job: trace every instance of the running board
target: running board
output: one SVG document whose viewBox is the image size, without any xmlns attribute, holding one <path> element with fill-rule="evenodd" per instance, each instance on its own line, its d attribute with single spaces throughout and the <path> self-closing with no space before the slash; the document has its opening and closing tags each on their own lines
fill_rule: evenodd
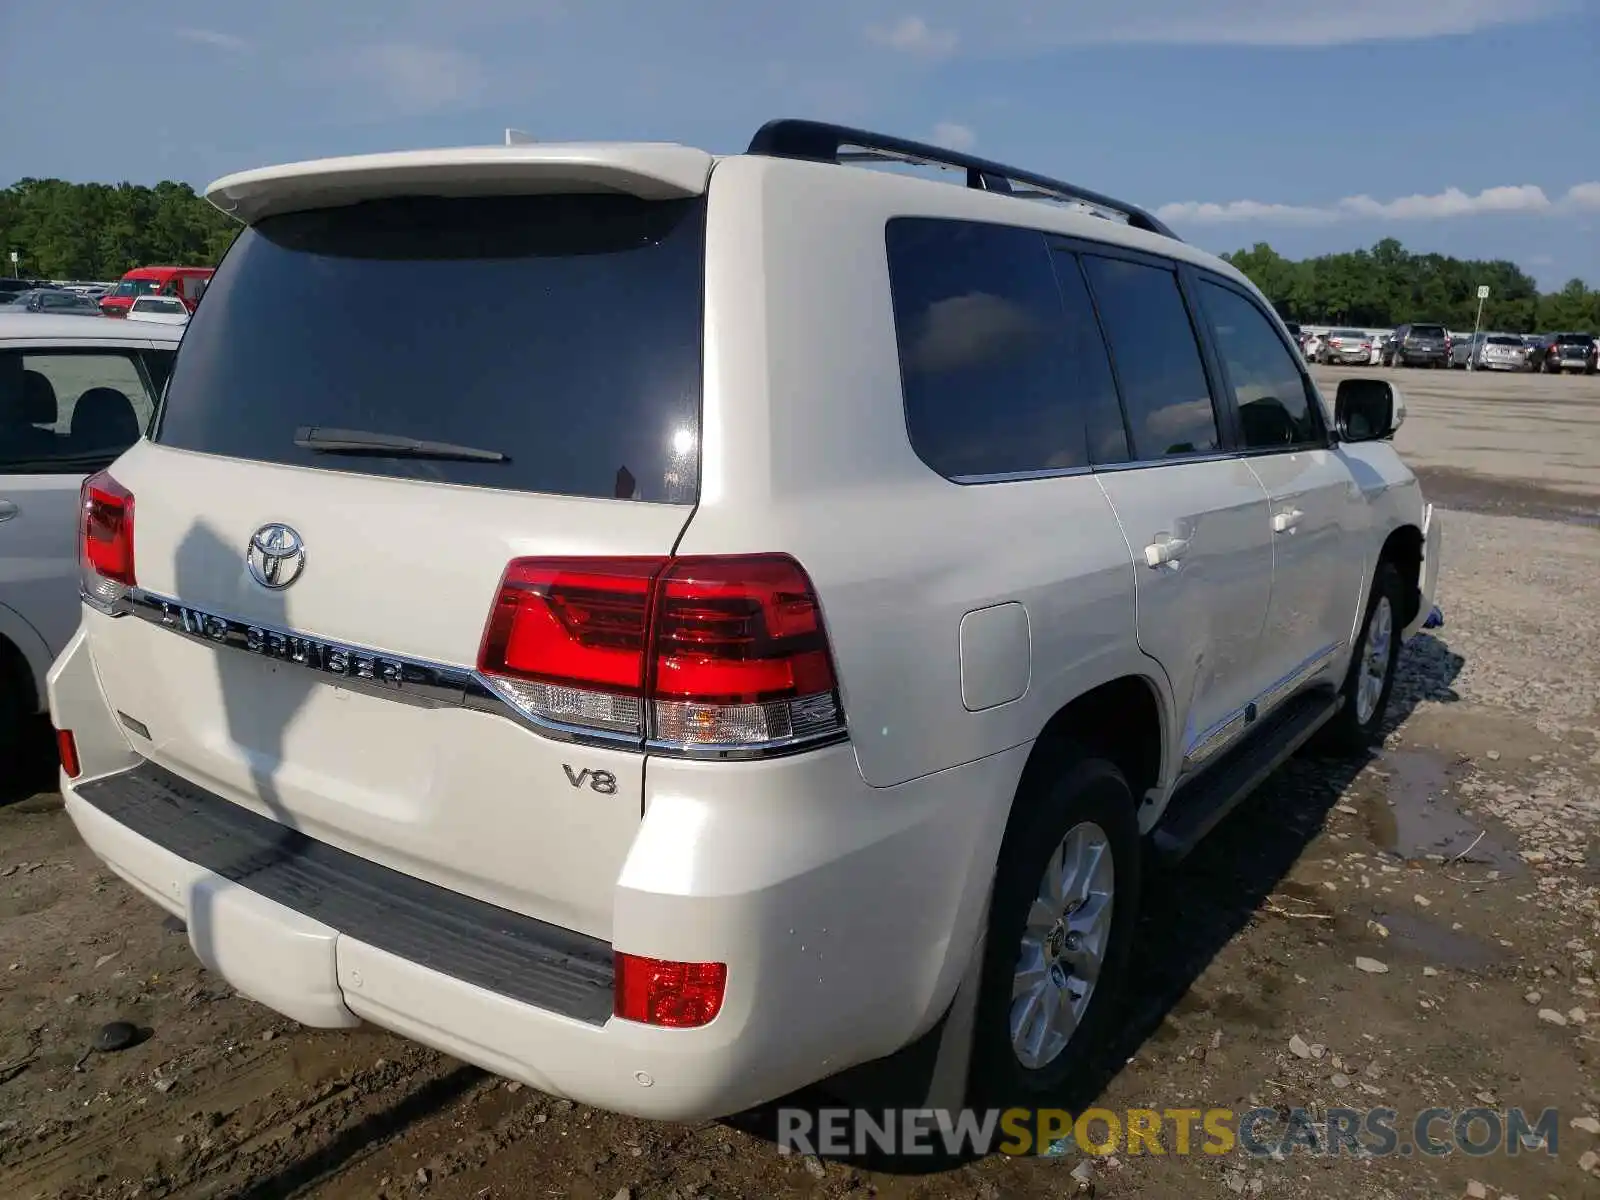
<svg viewBox="0 0 1600 1200">
<path fill-rule="evenodd" d="M 1344 696 L 1320 688 L 1297 696 L 1262 721 L 1245 739 L 1176 793 L 1153 833 L 1154 848 L 1168 863 L 1181 860 L 1278 767 L 1306 743 L 1342 707 Z"/>
</svg>

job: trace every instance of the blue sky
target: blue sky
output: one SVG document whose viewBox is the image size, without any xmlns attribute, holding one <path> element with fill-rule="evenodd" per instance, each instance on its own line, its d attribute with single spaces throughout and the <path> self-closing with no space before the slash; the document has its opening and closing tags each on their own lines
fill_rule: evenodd
<svg viewBox="0 0 1600 1200">
<path fill-rule="evenodd" d="M 1185 238 L 1219 251 L 1265 240 L 1295 258 L 1396 236 L 1414 249 L 1515 260 L 1550 288 L 1576 275 L 1600 287 L 1600 0 L 847 0 L 270 0 L 0 0 L 0 172 L 86 181 L 185 179 L 199 187 L 229 171 L 273 162 L 366 151 L 499 141 L 509 125 L 545 140 L 669 139 L 732 152 L 769 116 L 812 116 L 948 142 L 1160 209 Z"/>
</svg>

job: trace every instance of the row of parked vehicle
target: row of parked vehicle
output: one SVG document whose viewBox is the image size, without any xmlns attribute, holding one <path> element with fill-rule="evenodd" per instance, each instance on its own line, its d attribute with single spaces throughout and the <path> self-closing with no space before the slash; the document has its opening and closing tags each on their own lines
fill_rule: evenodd
<svg viewBox="0 0 1600 1200">
<path fill-rule="evenodd" d="M 150 266 L 131 269 L 114 285 L 60 283 L 47 280 L 0 278 L 0 312 L 26 312 L 70 316 L 128 317 L 172 324 L 186 324 L 213 273 L 212 267 Z"/>
<path fill-rule="evenodd" d="M 1502 332 L 1455 333 L 1436 323 L 1407 323 L 1388 333 L 1340 327 L 1324 333 L 1289 326 L 1307 360 L 1325 365 L 1367 365 L 1594 374 L 1600 361 L 1600 341 L 1587 331 L 1520 335 Z"/>
</svg>

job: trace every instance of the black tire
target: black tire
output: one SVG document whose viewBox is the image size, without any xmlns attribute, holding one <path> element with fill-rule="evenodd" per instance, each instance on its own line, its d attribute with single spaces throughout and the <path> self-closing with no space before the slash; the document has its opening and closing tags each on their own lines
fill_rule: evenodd
<svg viewBox="0 0 1600 1200">
<path fill-rule="evenodd" d="M 1115 764 L 1063 745 L 1022 784 L 997 864 L 974 1035 L 971 1078 L 974 1103 L 1002 1107 L 1074 1100 L 1067 1092 L 1073 1082 L 1085 1082 L 1092 1056 L 1103 1048 L 1121 1015 L 1119 997 L 1127 974 L 1139 900 L 1142 848 L 1135 813 L 1137 804 L 1125 777 Z M 1045 878 L 1046 866 L 1070 832 L 1085 824 L 1099 828 L 1112 863 L 1111 912 L 1096 983 L 1077 1025 L 1061 1051 L 1035 1067 L 1025 1066 L 1012 1046 L 1011 1027 L 1014 978 L 1020 964 L 1028 918 Z"/>
<path fill-rule="evenodd" d="M 1378 567 L 1361 628 L 1341 691 L 1344 701 L 1338 713 L 1324 727 L 1318 740 L 1320 748 L 1330 753 L 1357 754 L 1369 749 L 1379 738 L 1396 677 L 1405 600 L 1405 587 L 1398 570 L 1391 562 L 1381 562 Z M 1375 615 L 1384 603 L 1389 607 L 1389 626 L 1381 689 L 1374 704 L 1363 720 L 1359 697 Z"/>
</svg>

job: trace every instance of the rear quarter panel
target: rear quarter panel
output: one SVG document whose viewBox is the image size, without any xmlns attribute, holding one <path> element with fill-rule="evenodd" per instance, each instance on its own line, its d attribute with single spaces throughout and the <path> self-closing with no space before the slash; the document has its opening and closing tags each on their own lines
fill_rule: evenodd
<svg viewBox="0 0 1600 1200">
<path fill-rule="evenodd" d="M 1134 576 L 1129 548 L 1104 493 L 1091 475 L 965 486 L 950 483 L 918 460 L 906 431 L 884 237 L 885 222 L 896 215 L 952 216 L 1038 227 L 1041 208 L 918 180 L 876 175 L 864 186 L 854 168 L 734 157 L 713 172 L 709 207 L 702 499 L 678 549 L 686 554 L 787 551 L 802 562 L 820 593 L 860 772 L 874 786 L 889 786 L 1034 740 L 1058 708 L 1102 681 L 1144 674 L 1164 696 L 1165 679 L 1135 641 Z M 972 713 L 963 704 L 959 634 L 965 613 L 1013 600 L 1027 608 L 1032 673 L 1020 698 Z"/>
</svg>

